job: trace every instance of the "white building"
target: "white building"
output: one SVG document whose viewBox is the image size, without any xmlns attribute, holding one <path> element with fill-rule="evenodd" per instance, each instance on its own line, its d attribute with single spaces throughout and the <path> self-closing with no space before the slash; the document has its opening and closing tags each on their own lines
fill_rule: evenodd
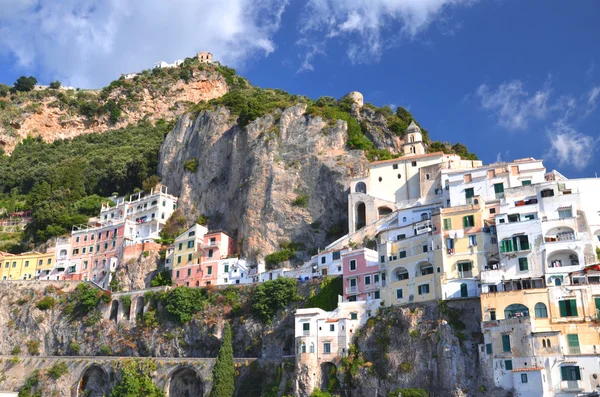
<svg viewBox="0 0 600 397">
<path fill-rule="evenodd" d="M 253 282 L 250 273 L 250 267 L 245 259 L 230 258 L 219 261 L 218 266 L 218 272 L 217 285 L 225 285 L 248 284 Z"/>
</svg>

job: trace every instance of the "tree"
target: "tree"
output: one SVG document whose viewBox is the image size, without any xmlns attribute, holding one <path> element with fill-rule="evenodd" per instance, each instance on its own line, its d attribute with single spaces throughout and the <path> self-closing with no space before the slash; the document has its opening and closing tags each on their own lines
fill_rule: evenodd
<svg viewBox="0 0 600 397">
<path fill-rule="evenodd" d="M 37 79 L 35 77 L 31 76 L 30 77 L 20 76 L 14 84 L 13 90 L 15 91 L 24 92 L 32 91 L 37 83 Z"/>
<path fill-rule="evenodd" d="M 58 81 L 51 82 L 49 86 L 52 89 L 59 89 L 61 86 L 61 82 L 57 80 Z"/>
<path fill-rule="evenodd" d="M 10 87 L 4 84 L 0 84 L 0 97 L 6 97 L 10 91 Z"/>
<path fill-rule="evenodd" d="M 213 384 L 210 396 L 213 397 L 232 397 L 235 391 L 235 371 L 233 358 L 232 337 L 231 328 L 229 323 L 226 323 L 223 337 L 223 341 L 219 351 L 215 365 L 213 369 Z"/>
<path fill-rule="evenodd" d="M 119 382 L 111 391 L 110 397 L 164 397 L 164 393 L 155 385 L 149 374 L 156 370 L 156 365 L 150 361 L 130 360 L 125 360 L 121 365 L 121 370 L 122 376 Z"/>
<path fill-rule="evenodd" d="M 257 286 L 252 297 L 253 302 L 252 305 L 255 314 L 268 324 L 277 312 L 277 311 L 286 307 L 297 297 L 296 280 L 293 279 L 280 277 L 280 278 L 262 283 Z"/>
</svg>

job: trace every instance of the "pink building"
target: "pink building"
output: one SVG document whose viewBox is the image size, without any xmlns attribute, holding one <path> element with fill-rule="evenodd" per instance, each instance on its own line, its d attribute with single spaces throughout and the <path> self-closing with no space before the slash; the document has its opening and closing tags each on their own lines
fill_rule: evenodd
<svg viewBox="0 0 600 397">
<path fill-rule="evenodd" d="M 197 274 L 196 280 L 199 285 L 216 285 L 217 283 L 219 267 L 219 260 L 231 257 L 235 254 L 235 240 L 227 234 L 222 231 L 214 231 L 205 234 L 203 243 L 202 244 L 202 252 L 200 270 Z"/>
<path fill-rule="evenodd" d="M 342 254 L 344 289 L 344 301 L 356 301 L 380 299 L 380 289 L 385 286 L 385 272 L 381 272 L 379 268 L 377 251 L 364 248 L 346 252 Z"/>
</svg>

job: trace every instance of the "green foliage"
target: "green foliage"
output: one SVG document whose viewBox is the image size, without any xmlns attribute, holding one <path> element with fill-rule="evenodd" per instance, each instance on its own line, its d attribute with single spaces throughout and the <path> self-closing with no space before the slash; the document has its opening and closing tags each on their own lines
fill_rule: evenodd
<svg viewBox="0 0 600 397">
<path fill-rule="evenodd" d="M 156 365 L 148 361 L 136 360 L 125 360 L 120 362 L 120 370 L 121 374 L 120 379 L 116 386 L 111 391 L 110 397 L 164 397 L 164 393 L 155 385 L 153 380 L 150 375 L 156 369 Z"/>
<path fill-rule="evenodd" d="M 61 362 L 54 364 L 47 372 L 49 377 L 55 380 L 57 380 L 69 372 L 67 364 L 63 362 Z"/>
<path fill-rule="evenodd" d="M 25 383 L 19 390 L 18 397 L 42 397 L 42 391 L 37 389 L 39 385 L 40 381 L 40 371 L 36 369 L 26 378 Z"/>
<path fill-rule="evenodd" d="M 319 308 L 326 311 L 332 311 L 337 308 L 338 300 L 338 295 L 343 295 L 343 281 L 342 277 L 331 277 L 327 276 L 321 281 L 320 290 L 316 295 L 310 297 L 307 301 L 305 307 L 315 308 Z"/>
<path fill-rule="evenodd" d="M 401 395 L 403 397 L 428 397 L 429 395 L 427 391 L 423 389 L 414 388 L 410 388 L 402 389 L 404 388 L 399 388 L 395 390 L 388 393 L 388 397 L 397 397 Z"/>
<path fill-rule="evenodd" d="M 155 277 L 152 279 L 151 284 L 152 287 L 165 286 L 171 286 L 172 284 L 171 272 L 168 270 L 164 270 L 162 271 L 157 273 Z"/>
<path fill-rule="evenodd" d="M 462 331 L 466 329 L 466 325 L 461 319 L 463 311 L 460 309 L 453 308 L 449 306 L 448 301 L 439 300 L 438 303 L 438 309 L 442 318 L 446 320 L 456 334 L 456 331 Z"/>
<path fill-rule="evenodd" d="M 332 396 L 329 392 L 323 391 L 322 392 L 319 388 L 315 388 L 313 392 L 310 396 L 311 397 L 332 397 Z"/>
<path fill-rule="evenodd" d="M 357 375 L 359 369 L 363 367 L 366 363 L 362 355 L 359 351 L 355 344 L 351 344 L 348 349 L 348 355 L 342 358 L 342 365 L 347 377 L 352 377 Z"/>
<path fill-rule="evenodd" d="M 308 195 L 304 194 L 303 194 L 301 195 L 300 195 L 293 200 L 292 205 L 294 206 L 306 208 L 308 204 Z"/>
<path fill-rule="evenodd" d="M 120 297 L 120 300 L 123 304 L 123 311 L 127 313 L 130 311 L 132 301 L 131 300 L 131 296 L 129 295 L 124 295 Z"/>
<path fill-rule="evenodd" d="M 35 85 L 37 84 L 37 80 L 35 77 L 31 76 L 30 77 L 20 76 L 14 84 L 13 89 L 13 91 L 18 92 L 28 92 L 34 89 Z"/>
<path fill-rule="evenodd" d="M 26 227 L 24 238 L 36 242 L 43 242 L 52 237 L 68 233 L 73 225 L 87 223 L 88 216 L 97 214 L 104 197 L 110 196 L 114 191 L 122 195 L 132 191 L 150 176 L 156 174 L 158 152 L 166 134 L 172 128 L 165 123 L 157 122 L 156 126 L 140 125 L 103 133 L 81 135 L 71 140 L 63 140 L 47 143 L 38 138 L 27 138 L 17 145 L 10 157 L 0 152 L 0 201 L 10 198 L 16 188 L 18 199 L 23 199 L 26 209 L 32 210 L 32 220 Z"/>
<path fill-rule="evenodd" d="M 596 255 L 598 260 L 600 260 L 600 247 L 596 247 Z"/>
<path fill-rule="evenodd" d="M 230 324 L 226 323 L 223 336 L 223 341 L 219 351 L 215 365 L 213 369 L 213 384 L 210 396 L 213 397 L 232 397 L 235 391 L 235 372 L 233 356 L 232 339 L 232 334 Z"/>
<path fill-rule="evenodd" d="M 112 348 L 108 345 L 104 344 L 100 346 L 99 353 L 102 356 L 108 356 L 112 355 Z"/>
<path fill-rule="evenodd" d="M 168 291 L 162 297 L 161 302 L 165 310 L 173 319 L 182 324 L 191 320 L 194 314 L 202 310 L 207 300 L 207 294 L 205 289 L 196 288 L 192 288 L 181 286 Z"/>
<path fill-rule="evenodd" d="M 468 151 L 466 146 L 460 143 L 455 143 L 457 144 L 452 145 L 452 151 L 456 154 L 460 155 L 462 159 L 473 160 L 477 160 L 478 158 L 475 154 Z"/>
<path fill-rule="evenodd" d="M 415 338 L 419 337 L 419 335 L 420 335 L 418 330 L 416 329 L 411 329 L 409 332 L 410 337 Z"/>
<path fill-rule="evenodd" d="M 202 226 L 206 226 L 208 223 L 208 217 L 202 214 L 197 218 L 196 223 Z"/>
<path fill-rule="evenodd" d="M 12 348 L 11 354 L 16 355 L 20 354 L 21 350 L 20 346 L 16 345 L 18 346 L 13 347 L 13 350 Z"/>
<path fill-rule="evenodd" d="M 41 342 L 38 340 L 28 340 L 26 344 L 30 355 L 39 355 L 40 353 L 40 348 Z"/>
<path fill-rule="evenodd" d="M 10 87 L 4 84 L 0 84 L 0 97 L 5 97 L 9 94 L 10 90 Z"/>
<path fill-rule="evenodd" d="M 151 175 L 142 182 L 142 187 L 143 191 L 149 193 L 152 189 L 156 187 L 156 185 L 160 183 L 161 179 L 159 176 L 155 175 Z"/>
<path fill-rule="evenodd" d="M 67 298 L 67 314 L 70 314 L 81 317 L 91 312 L 98 304 L 101 298 L 102 293 L 88 284 L 79 284 L 69 295 Z"/>
<path fill-rule="evenodd" d="M 53 297 L 49 296 L 45 296 L 37 303 L 36 307 L 40 310 L 44 311 L 49 309 L 53 307 L 56 303 L 56 301 Z"/>
<path fill-rule="evenodd" d="M 103 291 L 102 293 L 101 291 L 100 297 L 101 301 L 106 304 L 110 303 L 112 298 L 112 295 L 110 291 Z"/>
<path fill-rule="evenodd" d="M 56 80 L 57 81 L 52 82 L 49 84 L 49 88 L 54 89 L 59 89 L 61 86 L 62 85 L 60 81 Z"/>
<path fill-rule="evenodd" d="M 186 160 L 184 163 L 184 169 L 189 172 L 194 173 L 196 172 L 199 164 L 199 162 L 197 158 L 191 158 L 193 159 Z"/>
<path fill-rule="evenodd" d="M 176 237 L 187 229 L 187 220 L 182 210 L 178 207 L 171 215 L 165 224 L 163 228 L 160 233 L 161 240 L 163 243 L 170 244 L 173 242 Z"/>
<path fill-rule="evenodd" d="M 75 341 L 71 342 L 69 346 L 69 350 L 74 354 L 79 354 L 79 353 L 81 349 L 80 345 L 76 342 Z"/>
<path fill-rule="evenodd" d="M 272 253 L 265 256 L 265 263 L 267 268 L 271 269 L 280 263 L 289 260 L 295 256 L 296 252 L 296 248 L 295 244 L 288 242 L 280 242 L 279 246 L 280 246 L 281 250 Z"/>
<path fill-rule="evenodd" d="M 296 280 L 288 278 L 278 278 L 276 279 L 262 283 L 257 286 L 252 297 L 252 308 L 255 314 L 265 323 L 270 324 L 273 318 L 278 311 L 287 307 L 293 300 L 297 299 Z"/>
</svg>

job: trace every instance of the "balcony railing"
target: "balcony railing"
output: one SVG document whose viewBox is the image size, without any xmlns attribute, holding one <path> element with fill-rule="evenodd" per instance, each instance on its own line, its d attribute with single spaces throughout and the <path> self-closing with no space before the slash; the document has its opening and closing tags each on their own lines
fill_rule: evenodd
<svg viewBox="0 0 600 397">
<path fill-rule="evenodd" d="M 581 381 L 575 380 L 564 380 L 560 382 L 560 384 L 556 387 L 555 388 L 556 390 L 569 391 L 577 391 L 582 389 L 581 385 Z"/>
<path fill-rule="evenodd" d="M 569 354 L 572 355 L 579 355 L 581 354 L 581 350 L 579 346 L 569 346 Z"/>
<path fill-rule="evenodd" d="M 381 287 L 381 283 L 379 282 L 373 282 L 375 283 L 367 284 L 365 286 L 365 290 L 368 291 L 376 290 L 380 288 Z"/>
<path fill-rule="evenodd" d="M 346 287 L 346 293 L 349 294 L 354 294 L 358 293 L 358 286 L 349 286 L 351 287 Z"/>
</svg>

